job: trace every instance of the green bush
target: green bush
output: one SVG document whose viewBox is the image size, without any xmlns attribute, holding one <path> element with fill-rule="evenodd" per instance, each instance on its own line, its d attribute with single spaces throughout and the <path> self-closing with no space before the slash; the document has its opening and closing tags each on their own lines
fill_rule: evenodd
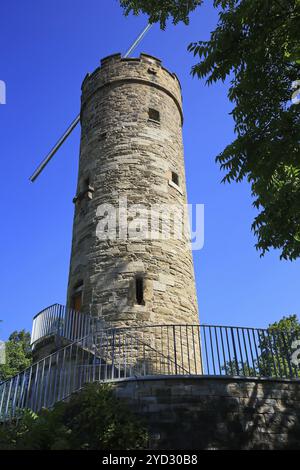
<svg viewBox="0 0 300 470">
<path fill-rule="evenodd" d="M 19 331 L 15 331 L 10 335 L 5 347 L 6 362 L 7 363 L 0 365 L 0 382 L 8 379 L 19 373 L 31 365 L 32 361 L 32 353 L 30 343 L 31 337 L 30 333 L 24 330 Z"/>
<path fill-rule="evenodd" d="M 82 391 L 73 394 L 67 402 L 58 402 L 52 410 L 44 409 L 37 415 L 29 410 L 23 411 L 20 419 L 13 423 L 2 425 L 0 432 L 0 449 L 33 450 L 125 450 L 145 448 L 147 441 L 147 432 L 140 422 L 124 403 L 117 399 L 108 385 L 91 384 L 85 386 Z"/>
</svg>

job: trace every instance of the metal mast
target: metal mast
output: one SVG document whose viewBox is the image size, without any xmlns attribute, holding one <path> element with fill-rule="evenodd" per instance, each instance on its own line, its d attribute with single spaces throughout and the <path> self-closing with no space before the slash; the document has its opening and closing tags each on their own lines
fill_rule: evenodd
<svg viewBox="0 0 300 470">
<path fill-rule="evenodd" d="M 40 164 L 31 176 L 30 179 L 31 182 L 34 182 L 40 174 L 62 145 L 75 128 L 80 121 L 80 113 L 73 121 L 55 145 Z M 128 57 L 136 48 L 152 26 L 149 22 L 125 54 L 124 58 Z"/>
</svg>

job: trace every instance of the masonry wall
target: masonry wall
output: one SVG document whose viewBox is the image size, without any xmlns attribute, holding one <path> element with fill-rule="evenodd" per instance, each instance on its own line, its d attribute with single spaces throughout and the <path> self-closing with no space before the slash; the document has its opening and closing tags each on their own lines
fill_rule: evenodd
<svg viewBox="0 0 300 470">
<path fill-rule="evenodd" d="M 82 311 L 122 325 L 127 324 L 198 323 L 198 312 L 192 256 L 188 234 L 183 234 L 182 239 L 138 239 L 120 238 L 117 233 L 117 240 L 99 240 L 96 234 L 97 227 L 101 219 L 97 210 L 100 205 L 109 204 L 117 208 L 120 198 L 127 198 L 128 208 L 142 203 L 149 211 L 153 205 L 175 205 L 182 210 L 187 202 L 182 137 L 182 126 L 183 120 L 180 85 L 176 76 L 165 69 L 159 59 L 143 54 L 138 59 L 122 59 L 120 53 L 101 60 L 101 66 L 83 82 L 82 91 L 81 124 L 82 128 L 78 183 L 75 201 L 75 211 L 67 304 L 72 307 L 72 298 L 78 286 L 82 286 Z M 135 280 L 136 276 L 144 278 L 144 304 L 136 303 Z M 149 108 L 157 110 L 160 114 L 160 123 L 148 117 Z M 137 217 L 143 217 L 143 209 L 137 209 L 129 223 Z M 179 185 L 172 184 L 172 172 L 178 173 Z M 117 215 L 117 230 L 124 228 L 123 223 Z"/>
<path fill-rule="evenodd" d="M 149 378 L 145 380 L 134 380 L 113 384 L 116 395 L 121 399 L 125 399 L 135 412 L 140 415 L 149 429 L 151 437 L 150 448 L 157 449 L 300 449 L 300 381 L 263 379 L 259 380 L 220 378 L 193 377 L 181 377 Z"/>
</svg>

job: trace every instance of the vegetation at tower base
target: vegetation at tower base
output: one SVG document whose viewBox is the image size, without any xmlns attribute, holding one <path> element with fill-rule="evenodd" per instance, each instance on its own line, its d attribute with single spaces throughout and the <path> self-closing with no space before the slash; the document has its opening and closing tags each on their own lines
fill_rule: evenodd
<svg viewBox="0 0 300 470">
<path fill-rule="evenodd" d="M 293 364 L 289 353 L 294 350 L 292 342 L 300 340 L 300 325 L 298 317 L 295 314 L 281 319 L 277 322 L 270 324 L 268 328 L 268 335 L 264 335 L 260 334 L 260 348 L 261 354 L 255 362 L 254 367 L 250 367 L 246 361 L 237 363 L 234 361 L 229 361 L 223 366 L 223 370 L 232 375 L 240 375 L 252 377 L 259 375 L 267 377 L 278 376 L 285 375 L 292 367 L 296 376 L 300 377 L 300 369 Z M 299 349 L 298 345 L 294 347 Z"/>
<path fill-rule="evenodd" d="M 58 402 L 52 410 L 44 409 L 37 415 L 29 410 L 23 411 L 20 419 L 12 423 L 4 425 L 0 428 L 0 450 L 128 450 L 145 448 L 148 440 L 147 432 L 142 424 L 128 408 L 116 398 L 108 385 L 94 383 L 87 385 L 79 392 L 73 394 L 68 402 Z"/>
<path fill-rule="evenodd" d="M 32 362 L 32 356 L 30 344 L 30 333 L 23 330 L 20 331 L 15 331 L 10 335 L 8 340 L 5 345 L 6 357 L 6 363 L 0 366 L 0 382 L 6 380 L 22 371 L 26 368 L 30 366 Z"/>
<path fill-rule="evenodd" d="M 205 78 L 208 85 L 218 81 L 229 81 L 228 97 L 235 106 L 231 113 L 235 122 L 236 139 L 215 159 L 226 172 L 223 182 L 241 181 L 245 179 L 251 184 L 254 206 L 258 211 L 251 228 L 257 237 L 256 247 L 262 256 L 272 248 L 281 249 L 281 258 L 292 260 L 300 256 L 300 105 L 292 104 L 293 82 L 300 80 L 300 0 L 216 0 L 212 3 L 219 12 L 219 21 L 209 40 L 194 42 L 187 48 L 201 61 L 192 68 L 192 73 L 200 78 Z M 175 23 L 182 20 L 187 24 L 189 15 L 202 1 L 177 1 L 119 0 L 126 13 L 148 13 L 151 22 L 159 21 L 163 29 L 169 16 Z"/>
</svg>

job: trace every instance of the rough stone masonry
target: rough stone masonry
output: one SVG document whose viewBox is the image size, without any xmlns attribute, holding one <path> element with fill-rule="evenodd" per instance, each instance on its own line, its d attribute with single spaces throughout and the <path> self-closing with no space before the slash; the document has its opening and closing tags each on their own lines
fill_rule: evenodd
<svg viewBox="0 0 300 470">
<path fill-rule="evenodd" d="M 158 204 L 176 205 L 183 208 L 187 202 L 182 137 L 183 112 L 180 84 L 176 76 L 163 67 L 160 60 L 146 54 L 134 59 L 123 59 L 119 53 L 103 59 L 99 68 L 85 78 L 82 87 L 80 159 L 77 192 L 74 199 L 75 209 L 67 304 L 84 312 L 113 322 L 117 325 L 190 323 L 199 324 L 192 255 L 188 236 L 179 239 L 128 239 L 102 240 L 95 235 L 99 220 L 97 210 L 103 203 L 118 207 L 119 198 L 126 198 L 128 206 L 141 203 L 148 208 Z M 122 228 L 117 220 L 118 229 Z"/>
<path fill-rule="evenodd" d="M 229 377 L 185 376 L 162 376 L 126 380 L 111 384 L 118 399 L 125 400 L 135 413 L 140 416 L 149 431 L 150 438 L 149 449 L 174 449 L 178 450 L 191 449 L 218 449 L 247 450 L 256 449 L 273 450 L 300 449 L 300 382 L 296 380 Z"/>
</svg>

